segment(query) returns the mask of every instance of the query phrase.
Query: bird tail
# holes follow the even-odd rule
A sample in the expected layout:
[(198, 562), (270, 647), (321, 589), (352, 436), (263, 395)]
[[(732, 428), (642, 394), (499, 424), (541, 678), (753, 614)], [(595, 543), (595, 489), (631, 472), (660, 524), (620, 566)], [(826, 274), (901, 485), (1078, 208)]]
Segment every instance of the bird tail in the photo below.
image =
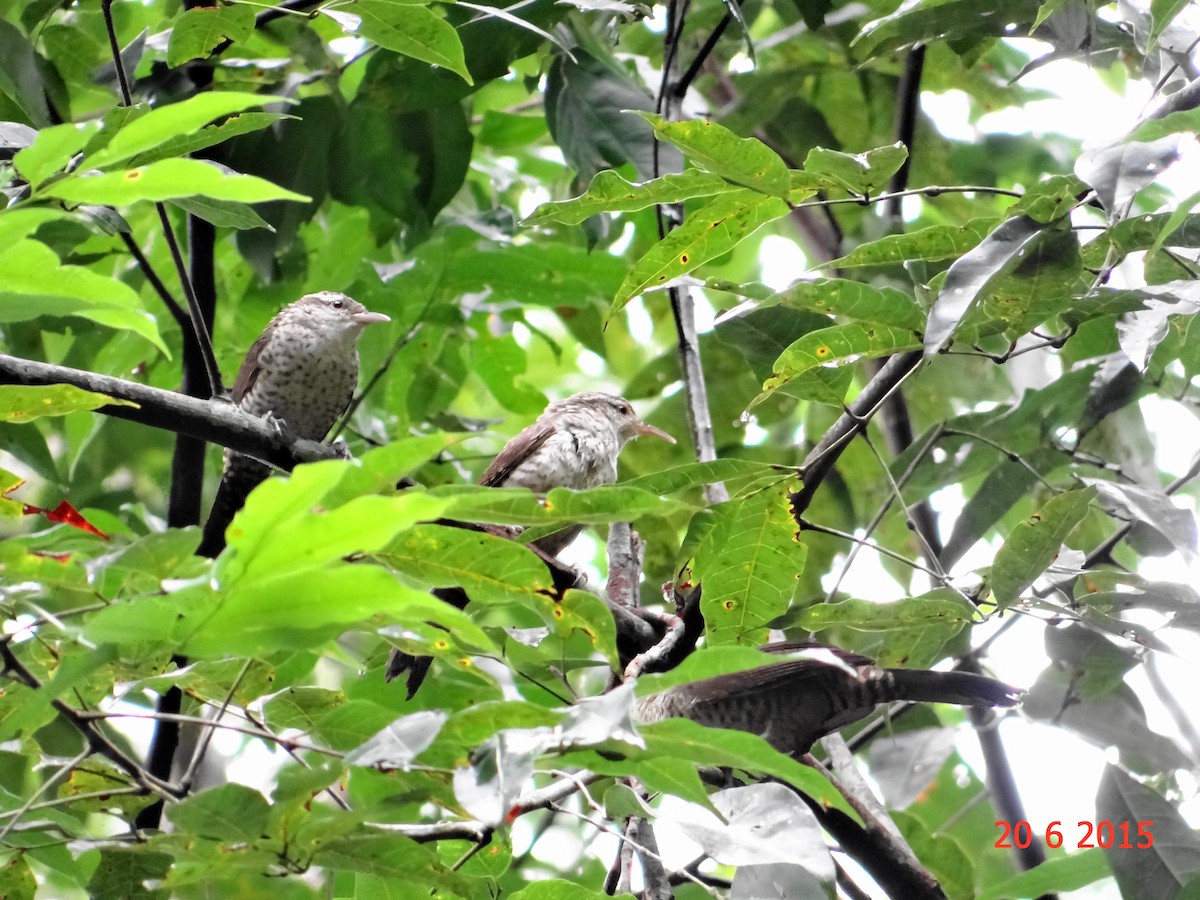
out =
[(890, 669), (889, 673), (895, 689), (895, 699), (900, 700), (944, 703), (967, 706), (1010, 707), (1018, 703), (1024, 691), (983, 675), (958, 671), (951, 672), (909, 669)]
[(414, 656), (393, 648), (389, 656), (385, 673), (385, 681), (390, 682), (407, 672), (406, 684), (407, 692), (407, 699), (411, 700), (423, 682), (432, 664), (432, 657), (424, 656)]
[(235, 514), (242, 508), (249, 493), (269, 475), (271, 470), (269, 466), (243, 454), (227, 453), (224, 470), (208, 519), (205, 524), (201, 543), (196, 554), (212, 559), (219, 555), (226, 545), (225, 533)]

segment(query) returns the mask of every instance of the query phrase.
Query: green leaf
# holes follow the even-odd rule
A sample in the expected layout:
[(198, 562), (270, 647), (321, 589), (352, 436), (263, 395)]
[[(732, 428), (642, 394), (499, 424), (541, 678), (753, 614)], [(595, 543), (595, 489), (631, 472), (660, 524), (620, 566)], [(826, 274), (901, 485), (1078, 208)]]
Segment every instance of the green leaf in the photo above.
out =
[(783, 291), (775, 294), (762, 305), (781, 304), (785, 306), (844, 317), (852, 320), (879, 323), (913, 331), (921, 331), (925, 328), (926, 314), (909, 295), (893, 288), (876, 288), (860, 282), (843, 279), (819, 279), (811, 281), (798, 281)]
[(556, 54), (546, 77), (545, 104), (547, 123), (567, 162), (584, 177), (589, 177), (603, 169), (620, 167), (630, 162), (642, 178), (649, 179), (664, 171), (680, 171), (683, 167), (683, 157), (674, 147), (655, 141), (652, 129), (640, 117), (629, 115), (629, 110), (652, 110), (654, 103), (641, 81), (634, 81), (623, 68), (608, 60), (600, 59), (578, 46), (573, 49), (574, 61), (566, 54)]
[(0, 420), (12, 423), (27, 423), (44, 416), (60, 416), (82, 410), (90, 411), (108, 405), (136, 407), (135, 403), (84, 390), (72, 385), (60, 384), (56, 385), (36, 386), (5, 385), (0, 387)]
[[(360, 826), (355, 833), (320, 840), (312, 861), (314, 865), (337, 870), (346, 870), (380, 876), (399, 881), (422, 896), (440, 894), (451, 896), (462, 895), (463, 888), (456, 883), (465, 879), (440, 863), (432, 849), (419, 844), (398, 833)], [(428, 890), (425, 885), (449, 886), (450, 890)], [(443, 880), (450, 884), (442, 885)]]
[(988, 8), (989, 16), (980, 16), (977, 0), (915, 0), (900, 5), (896, 11), (867, 23), (852, 43), (866, 58), (891, 57), (902, 49), (936, 40), (955, 41), (1007, 36), (1010, 23), (1032, 22), (1040, 5), (1040, 0), (992, 0)]
[(863, 358), (874, 358), (908, 350), (919, 349), (922, 345), (922, 335), (916, 331), (884, 325), (854, 322), (813, 331), (805, 335), (785, 349), (776, 362), (773, 376), (764, 382), (762, 392), (751, 402), (751, 407), (758, 405), (775, 391), (814, 369), (825, 366), (835, 366), (855, 362)]
[(163, 853), (139, 849), (105, 847), (100, 850), (100, 858), (86, 886), (87, 896), (96, 900), (163, 900), (169, 896), (169, 891), (146, 888), (146, 882), (158, 882), (165, 876), (172, 863), (172, 857)]
[(743, 480), (755, 482), (765, 478), (781, 479), (795, 473), (795, 469), (751, 460), (728, 458), (705, 463), (692, 463), (641, 476), (622, 482), (623, 487), (635, 488), (658, 494), (667, 494), (693, 487), (720, 482), (735, 482)]
[(202, 197), (186, 197), (168, 201), (173, 205), (216, 226), (239, 229), (265, 228), (273, 231), (273, 227), (249, 206), (243, 203)]
[(1149, 44), (1153, 45), (1157, 43), (1164, 32), (1180, 12), (1189, 5), (1188, 0), (1151, 0), (1150, 7), (1151, 27), (1149, 39)]
[(767, 625), (786, 611), (805, 563), (806, 547), (799, 540), (788, 498), (789, 484), (762, 490), (743, 499), (730, 501), (717, 507), (719, 520), (709, 539), (697, 554), (695, 570), (704, 587), (701, 603), (708, 643), (742, 643), (757, 645), (765, 636)]
[(780, 156), (756, 138), (741, 138), (725, 127), (709, 120), (698, 120), (669, 122), (652, 113), (639, 112), (652, 127), (657, 137), (675, 146), (700, 167), (735, 183), (765, 194), (786, 199), (791, 189), (789, 171)]
[(892, 177), (908, 158), (907, 148), (900, 142), (892, 145), (856, 154), (845, 153), (818, 147), (810, 151), (804, 163), (804, 170), (809, 174), (831, 179), (852, 193), (870, 197), (883, 191)]
[(13, 243), (32, 234), (42, 225), (48, 222), (57, 222), (69, 217), (69, 213), (65, 215), (62, 211), (35, 207), (19, 207), (21, 208), (0, 210), (0, 252), (6, 249)]
[(544, 563), (526, 547), (511, 540), (479, 532), (432, 524), (421, 524), (404, 531), (377, 554), (377, 558), (429, 588), (461, 586), (475, 602), (515, 602), (527, 604), (533, 595), (553, 591), (552, 579)]
[(1081, 202), (1080, 198), (1088, 192), (1088, 186), (1073, 175), (1055, 175), (1044, 179), (1026, 192), (1024, 196), (1006, 211), (1007, 216), (1024, 215), (1038, 222), (1049, 223), (1063, 218)]
[(557, 879), (548, 879), (530, 884), (512, 895), (510, 900), (605, 900), (610, 896), (614, 896), (619, 900), (634, 900), (634, 895), (627, 893), (612, 895), (590, 889), (576, 882)]
[(544, 620), (553, 627), (561, 637), (569, 637), (576, 631), (582, 631), (594, 648), (604, 656), (614, 670), (620, 671), (620, 662), (616, 647), (616, 628), (612, 613), (604, 602), (598, 596), (586, 591), (572, 589), (567, 591), (560, 601), (543, 593), (536, 597)]
[(12, 160), (21, 174), (35, 190), (47, 177), (62, 170), (74, 155), (80, 151), (100, 130), (100, 122), (72, 123), (52, 126), (39, 131), (33, 143), (18, 152)]
[(188, 834), (236, 843), (251, 843), (262, 837), (267, 826), (269, 807), (266, 799), (258, 791), (240, 784), (230, 783), (198, 793), (168, 807), (167, 817), (179, 829)]
[[(279, 113), (255, 112), (242, 112), (226, 117), (221, 121), (168, 138), (161, 143), (143, 152), (139, 152), (127, 161), (130, 167), (140, 166), (168, 157), (183, 157), (189, 154), (218, 144), (238, 136), (260, 130), (283, 120), (297, 120), (297, 117)], [(271, 99), (259, 96), (263, 100)]]
[(1188, 207), (1182, 205), (1172, 213), (1161, 213), (1128, 217), (1112, 225), (1082, 248), (1082, 259), (1084, 264), (1095, 269), (1105, 264), (1110, 252), (1115, 255), (1108, 264), (1118, 264), (1130, 252), (1149, 249), (1157, 244), (1184, 247), (1200, 247), (1200, 214), (1186, 214), (1181, 220), (1176, 221), (1179, 211)]
[(1074, 168), (1075, 174), (1094, 188), (1098, 198), (1113, 222), (1122, 217), (1138, 192), (1160, 178), (1163, 171), (1178, 160), (1183, 139), (1174, 133), (1148, 143), (1134, 142), (1121, 142), (1086, 152), (1077, 159)]
[(550, 491), (542, 501), (530, 491), (516, 488), (488, 488), (469, 486), (445, 486), (429, 490), (429, 495), (446, 501), (443, 515), (450, 518), (492, 524), (546, 525), (575, 523), (592, 524), (632, 520), (647, 514), (663, 516), (692, 507), (682, 501), (661, 497), (654, 493), (634, 487), (618, 484), (581, 491), (560, 488)]
[(946, 570), (951, 570), (967, 551), (979, 540), (1023, 497), (1038, 483), (1036, 473), (1045, 477), (1070, 461), (1069, 455), (1060, 450), (1048, 447), (1035, 449), (1018, 460), (1006, 459), (1000, 462), (968, 500), (959, 515), (939, 557), (939, 561)]
[(960, 596), (946, 590), (938, 590), (925, 595), (885, 603), (866, 600), (847, 600), (839, 602), (814, 604), (800, 613), (799, 622), (805, 630), (820, 631), (836, 627), (844, 627), (862, 631), (880, 631), (939, 623), (961, 623), (973, 621), (977, 615), (975, 608)]
[(1032, 241), (1042, 235), (1047, 226), (1027, 216), (1020, 216), (1006, 220), (976, 247), (965, 254), (951, 266), (929, 316), (924, 344), (927, 357), (936, 354), (950, 339), (959, 324), (975, 304), (984, 290), (995, 280), (1019, 264), (1023, 256), (1030, 252)]
[(420, 521), (440, 517), (448, 506), (445, 502), (416, 491), (390, 497), (372, 495), (355, 497), (341, 504), (335, 503), (339, 476), (354, 472), (352, 466), (339, 460), (298, 466), (288, 479), (268, 479), (253, 491), (228, 529), (229, 546), (237, 553), (221, 569), (223, 582), (251, 579), (261, 574), (271, 577), (283, 569), (295, 571), (317, 567), (352, 554), (368, 554), (383, 549), (396, 535)]
[(393, 575), (376, 566), (345, 564), (321, 571), (317, 578), (312, 571), (285, 572), (276, 577), (239, 582), (221, 593), (197, 622), (190, 619), (173, 628), (189, 656), (212, 658), (227, 655), (261, 656), (277, 650), (315, 647), (331, 641), (350, 628), (389, 623), (422, 624), (429, 621), (451, 629), (459, 645), (474, 647), (485, 652), (496, 652), (491, 640), (466, 615), (425, 592), (402, 585)]
[(0, 867), (0, 895), (9, 900), (32, 900), (37, 890), (37, 881), (24, 856), (15, 855)]
[[(150, 110), (122, 126), (102, 148), (85, 156), (83, 168), (110, 168), (152, 150), (169, 141), (176, 140), (200, 129), (215, 119), (265, 104), (293, 102), (287, 98), (243, 92), (215, 91), (197, 94), (185, 100)], [(188, 12), (203, 12), (201, 8)]]
[(309, 197), (284, 189), (256, 176), (227, 173), (215, 165), (194, 159), (164, 159), (138, 168), (95, 174), (77, 172), (45, 187), (39, 194), (79, 204), (121, 205), (142, 201), (160, 201), (184, 197), (201, 196), (230, 201), (257, 202), (274, 200), (309, 201)]
[(168, 67), (175, 68), (193, 59), (206, 58), (214, 48), (225, 41), (236, 42), (245, 41), (254, 32), (255, 14), (253, 7), (239, 4), (234, 6), (210, 6), (187, 9), (171, 30), (167, 53)]
[(822, 805), (839, 809), (854, 817), (846, 800), (819, 772), (775, 750), (761, 737), (744, 732), (725, 729), (707, 728), (689, 720), (676, 718), (638, 727), (646, 743), (645, 756), (676, 760), (684, 760), (704, 766), (730, 767), (762, 772), (794, 786)]
[(976, 894), (976, 900), (1003, 900), (1010, 897), (1038, 897), (1061, 892), (1077, 891), (1104, 878), (1111, 876), (1112, 872), (1099, 846), (1041, 862), (1034, 868), (1002, 881), (988, 885)]
[(1200, 131), (1200, 109), (1195, 108), (1173, 112), (1161, 118), (1149, 119), (1142, 122), (1123, 139), (1129, 142), (1148, 143), (1171, 134), (1182, 133), (1186, 134)]
[(736, 191), (737, 187), (719, 175), (691, 168), (682, 173), (668, 174), (647, 182), (631, 183), (611, 169), (605, 169), (595, 175), (585, 193), (571, 200), (542, 203), (522, 222), (526, 225), (536, 225), (554, 222), (569, 225), (577, 225), (594, 215), (604, 212), (636, 211), (656, 204), (672, 204), (695, 198)]
[(160, 336), (153, 318), (141, 308), (136, 293), (123, 282), (102, 276), (82, 266), (63, 265), (52, 249), (37, 241), (25, 239), (14, 243), (0, 254), (0, 322), (18, 322), (45, 316), (79, 316), (111, 328), (133, 332), (149, 341), (166, 354), (167, 349)]
[(474, 83), (465, 63), (462, 43), (454, 27), (425, 6), (403, 2), (398, 3), (387, 0), (355, 0), (342, 11), (322, 10), (337, 20), (346, 29), (389, 50), (445, 68), (457, 74), (469, 85)]
[(971, 219), (962, 225), (938, 225), (899, 235), (892, 235), (862, 244), (841, 258), (822, 264), (822, 268), (849, 268), (884, 265), (896, 265), (912, 261), (934, 262), (957, 257), (979, 244), (998, 223), (994, 218)]
[(273, 730), (297, 729), (307, 733), (314, 733), (318, 722), (326, 715), (346, 702), (346, 697), (343, 692), (308, 686), (296, 686), (273, 695), (262, 707), (267, 722)]
[[(1129, 822), (1129, 847), (1123, 848), (1119, 837), (1104, 854), (1123, 896), (1157, 896), (1194, 897), (1200, 870), (1200, 840), (1176, 807), (1151, 787), (1136, 780), (1120, 768), (1109, 762), (1101, 779), (1096, 800), (1096, 819), (1119, 826)], [(1136, 834), (1139, 823), (1145, 823), (1153, 838), (1152, 846)]]
[(614, 316), (634, 297), (648, 289), (662, 285), (729, 251), (763, 225), (787, 214), (790, 208), (783, 200), (746, 189), (741, 189), (720, 196), (689, 216), (684, 224), (674, 230), (644, 254), (620, 285), (608, 315)]
[(992, 593), (1003, 607), (1011, 604), (1040, 576), (1053, 561), (1066, 538), (1083, 521), (1097, 492), (1093, 486), (1085, 489), (1068, 491), (1053, 497), (1033, 515), (1017, 526), (997, 553), (992, 567), (991, 580)]

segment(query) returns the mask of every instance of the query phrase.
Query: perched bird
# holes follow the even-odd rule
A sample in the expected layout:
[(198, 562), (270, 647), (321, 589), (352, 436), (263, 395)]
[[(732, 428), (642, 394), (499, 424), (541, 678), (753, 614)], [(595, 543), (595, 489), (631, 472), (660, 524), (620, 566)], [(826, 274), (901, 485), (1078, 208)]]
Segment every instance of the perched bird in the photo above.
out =
[[(558, 487), (581, 490), (615, 482), (617, 478), (617, 458), (626, 443), (644, 434), (675, 443), (669, 434), (640, 420), (629, 402), (623, 398), (600, 392), (582, 392), (550, 403), (537, 420), (510, 440), (480, 477), (479, 484), (492, 487), (524, 487), (541, 494)], [(407, 671), (408, 697), (412, 697), (423, 681), (431, 661), (429, 657), (415, 657), (393, 650), (384, 676), (390, 681)], [(579, 534), (583, 526), (570, 526), (534, 542), (548, 556), (556, 556)], [(461, 607), (468, 600), (462, 591), (435, 591), (440, 597)]]
[[(640, 700), (634, 711), (634, 720), (648, 724), (672, 717), (686, 718), (710, 727), (740, 730), (760, 735), (780, 752), (796, 755), (805, 754), (818, 739), (871, 714), (877, 705), (902, 700), (991, 707), (1016, 705), (1023, 691), (989, 678), (968, 672), (888, 668), (877, 667), (870, 658), (835, 648), (825, 648), (837, 659), (825, 661), (815, 658), (794, 659), (673, 687)], [(821, 644), (782, 642), (762, 647), (767, 652), (776, 653), (820, 649)]]
[[(359, 377), (358, 341), (366, 325), (391, 321), (387, 315), (368, 311), (362, 304), (341, 293), (325, 291), (305, 295), (279, 312), (252, 345), (238, 373), (233, 388), (233, 401), (251, 416), (270, 417), (288, 437), (321, 441), (350, 404)], [(223, 475), (197, 553), (214, 558), (225, 546), (225, 530), (251, 490), (269, 475), (270, 467), (254, 458), (225, 449)]]

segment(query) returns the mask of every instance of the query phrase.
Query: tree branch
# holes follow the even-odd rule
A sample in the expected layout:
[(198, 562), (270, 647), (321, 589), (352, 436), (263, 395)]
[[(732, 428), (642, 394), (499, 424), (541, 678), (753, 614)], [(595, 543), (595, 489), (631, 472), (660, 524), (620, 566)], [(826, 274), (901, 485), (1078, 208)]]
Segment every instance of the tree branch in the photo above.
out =
[(303, 439), (287, 439), (265, 420), (247, 415), (231, 403), (221, 400), (203, 400), (106, 375), (0, 354), (0, 384), (35, 385), (67, 384), (137, 404), (133, 406), (102, 406), (97, 412), (178, 434), (182, 434), (227, 447), (284, 470), (289, 470), (299, 463), (343, 457), (339, 451), (325, 444)]

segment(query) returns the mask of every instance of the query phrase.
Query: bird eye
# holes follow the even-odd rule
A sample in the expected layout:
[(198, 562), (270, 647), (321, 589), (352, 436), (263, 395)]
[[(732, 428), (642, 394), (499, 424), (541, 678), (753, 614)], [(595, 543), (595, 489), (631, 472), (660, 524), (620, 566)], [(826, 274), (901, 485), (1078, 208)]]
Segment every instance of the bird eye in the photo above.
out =
[(336, 298), (331, 301), (331, 306), (336, 309), (342, 309), (345, 305), (343, 300), (340, 298)]

